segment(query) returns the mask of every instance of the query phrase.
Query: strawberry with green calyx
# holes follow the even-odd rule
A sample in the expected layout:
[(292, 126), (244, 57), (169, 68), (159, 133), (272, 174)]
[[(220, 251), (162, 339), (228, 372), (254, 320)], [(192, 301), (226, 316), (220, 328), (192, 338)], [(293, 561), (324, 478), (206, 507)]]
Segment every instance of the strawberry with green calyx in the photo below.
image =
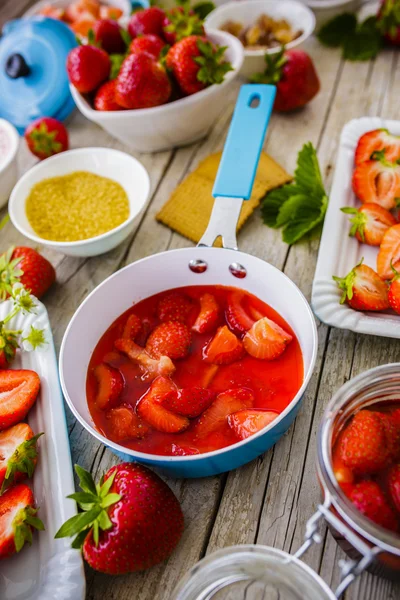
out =
[(151, 55), (146, 52), (138, 54), (131, 54), (127, 56), (123, 62), (117, 77), (115, 87), (115, 101), (124, 108), (131, 109), (149, 108), (165, 104), (169, 99), (171, 95), (172, 89), (167, 73), (161, 64)]
[(35, 508), (33, 492), (26, 484), (19, 484), (7, 490), (0, 497), (0, 559), (7, 558), (16, 553), (20, 552), (26, 543), (31, 544), (33, 529), (44, 530), (44, 526), (42, 522), (36, 515), (38, 509)]
[(23, 332), (21, 331), (9, 330), (5, 328), (5, 325), (3, 321), (0, 321), (0, 369), (4, 369), (9, 368), (10, 363), (14, 360), (17, 348), (19, 347), (18, 336)]
[(183, 514), (178, 501), (168, 486), (154, 473), (145, 467), (134, 463), (123, 463), (113, 467), (105, 474), (100, 483), (96, 485), (89, 473), (76, 464), (75, 469), (80, 479), (80, 486), (83, 491), (71, 495), (83, 511), (68, 520), (56, 534), (56, 538), (76, 536), (72, 543), (73, 548), (82, 548), (84, 558), (93, 569), (109, 574), (122, 574), (147, 569), (167, 559), (175, 548), (183, 532)]
[(209, 41), (205, 37), (192, 35), (183, 39), (172, 46), (166, 57), (167, 68), (171, 70), (180, 88), (184, 94), (189, 95), (196, 93), (211, 85), (222, 83), (227, 72), (233, 70), (232, 65), (224, 60), (224, 55), (227, 47), (216, 47)]
[(333, 280), (337, 283), (339, 289), (344, 290), (340, 300), (340, 304), (347, 302), (350, 307), (356, 310), (369, 311), (379, 311), (389, 308), (388, 291), (387, 285), (375, 271), (368, 266), (363, 264), (363, 257), (360, 262), (343, 278), (333, 276)]
[(391, 262), (391, 268), (394, 274), (393, 278), (390, 283), (389, 287), (388, 298), (390, 306), (397, 314), (400, 314), (400, 273), (394, 268)]
[(384, 37), (386, 41), (393, 45), (398, 46), (400, 45), (400, 3), (396, 0), (383, 0), (379, 9), (377, 17), (377, 27)]
[(20, 283), (31, 292), (31, 294), (40, 299), (54, 282), (56, 277), (55, 269), (48, 260), (32, 248), (19, 246), (21, 247), (11, 247), (7, 252), (0, 256), (0, 299), (6, 299), (10, 293), (13, 283)]
[(356, 166), (353, 173), (352, 182), (353, 191), (359, 200), (363, 203), (374, 203), (379, 205), (388, 210), (395, 208), (397, 200), (400, 195), (400, 164), (388, 162), (384, 157), (383, 151), (377, 151), (372, 154), (372, 160), (364, 162)]
[(193, 35), (204, 35), (204, 28), (202, 19), (190, 8), (190, 2), (185, 1), (180, 3), (180, 6), (174, 7), (167, 12), (163, 22), (163, 31), (164, 37), (169, 44), (174, 44), (184, 38)]
[(35, 435), (30, 427), (25, 423), (20, 423), (0, 432), (0, 445), (1, 449), (0, 462), (0, 493), (3, 493), (7, 488), (25, 478), (25, 477), (32, 478), (37, 461), (38, 452), (37, 449), (37, 440), (44, 434), (42, 433)]
[(17, 257), (13, 258), (14, 247), (10, 247), (4, 254), (0, 255), (0, 301), (6, 299), (11, 293), (13, 284), (19, 282), (23, 272), (19, 265), (21, 258)]
[(64, 125), (56, 119), (49, 117), (42, 117), (32, 122), (26, 129), (24, 135), (26, 141), (29, 149), (35, 156), (42, 160), (58, 153), (68, 150), (69, 146), (69, 140), (68, 133)]
[(265, 54), (266, 68), (265, 72), (256, 74), (251, 77), (251, 83), (276, 84), (277, 92), (274, 105), (275, 111), (285, 112), (294, 110), (304, 106), (313, 99), (320, 89), (320, 82), (313, 63), (309, 55), (301, 50), (286, 50), (283, 46), (279, 53), (271, 55)]
[(340, 209), (345, 214), (353, 215), (350, 219), (351, 226), (349, 236), (355, 236), (360, 242), (375, 246), (379, 246), (383, 239), (385, 233), (389, 228), (398, 222), (389, 211), (375, 203), (365, 203), (360, 208), (346, 207)]

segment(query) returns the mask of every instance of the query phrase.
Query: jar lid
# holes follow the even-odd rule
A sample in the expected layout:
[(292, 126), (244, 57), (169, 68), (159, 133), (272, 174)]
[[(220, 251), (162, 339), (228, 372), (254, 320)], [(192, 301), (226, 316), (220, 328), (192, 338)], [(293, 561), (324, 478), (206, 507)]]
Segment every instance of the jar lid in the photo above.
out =
[(203, 559), (193, 567), (179, 583), (172, 595), (172, 600), (221, 600), (227, 597), (237, 598), (248, 597), (277, 598), (284, 600), (336, 600), (336, 596), (319, 575), (303, 562), (285, 552), (270, 547), (258, 545), (242, 545), (219, 550)]
[(63, 120), (71, 113), (75, 106), (70, 92), (66, 68), (66, 59), (69, 52), (77, 43), (73, 32), (67, 25), (60, 21), (39, 16), (10, 21), (4, 26), (0, 46), (0, 117), (8, 120), (22, 133), (28, 124), (39, 117), (48, 116)]

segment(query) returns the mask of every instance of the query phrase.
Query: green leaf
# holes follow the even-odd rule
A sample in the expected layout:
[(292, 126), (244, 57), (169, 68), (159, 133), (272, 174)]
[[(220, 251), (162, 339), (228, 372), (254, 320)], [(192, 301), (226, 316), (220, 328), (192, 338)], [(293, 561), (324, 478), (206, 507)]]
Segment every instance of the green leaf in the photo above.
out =
[(127, 30), (123, 28), (121, 28), (120, 31), (121, 36), (127, 48), (129, 47), (132, 40), (132, 39)]
[(79, 484), (82, 490), (89, 493), (93, 494), (97, 496), (97, 492), (95, 484), (91, 474), (80, 466), (81, 465), (75, 464), (75, 471), (79, 478)]
[(102, 500), (101, 505), (104, 509), (120, 501), (121, 497), (121, 495), (114, 493), (110, 493), (112, 494), (109, 494)]
[(111, 63), (110, 80), (111, 80), (115, 79), (118, 75), (121, 68), (123, 62), (126, 57), (126, 54), (111, 54), (109, 56)]
[(312, 203), (308, 204), (304, 204), (304, 203), (297, 207), (296, 214), (284, 229), (282, 238), (284, 242), (291, 244), (295, 243), (307, 233), (313, 230), (315, 226), (319, 224), (324, 218), (326, 212), (328, 201), (327, 195), (320, 201), (314, 205)]
[(4, 217), (0, 220), (0, 232), (4, 227), (10, 220), (9, 214), (7, 212)]
[(100, 494), (99, 494), (101, 498), (105, 498), (108, 494), (111, 487), (114, 481), (116, 473), (116, 471), (114, 471), (111, 476), (107, 478), (101, 486), (100, 490)]
[(100, 514), (97, 522), (100, 529), (105, 530), (109, 529), (112, 527), (112, 523), (106, 511), (102, 511), (102, 513)]
[(56, 539), (64, 537), (70, 537), (76, 535), (84, 529), (93, 524), (103, 509), (99, 506), (97, 506), (87, 512), (83, 512), (73, 516), (64, 523), (55, 535)]
[(216, 7), (214, 3), (209, 1), (203, 1), (205, 2), (200, 2), (196, 4), (192, 7), (192, 9), (202, 21), (206, 18), (207, 15), (213, 11)]
[(278, 228), (286, 225), (294, 218), (298, 208), (307, 203), (309, 199), (308, 196), (303, 193), (291, 196), (281, 207), (278, 214), (276, 225)]
[(25, 520), (26, 523), (38, 530), (45, 530), (45, 527), (42, 521), (37, 517), (33, 517), (35, 516), (28, 515)]
[(297, 162), (297, 166), (295, 172), (295, 179), (296, 185), (306, 192), (313, 194), (322, 196), (325, 195), (325, 190), (323, 184), (317, 156), (314, 148), (311, 142), (305, 144), (298, 155)]
[(86, 492), (78, 492), (72, 494), (68, 496), (67, 497), (76, 501), (77, 503), (82, 504), (90, 504), (97, 503), (98, 501), (98, 496), (94, 494)]
[(346, 39), (343, 45), (343, 58), (352, 61), (366, 61), (375, 58), (378, 54), (382, 47), (382, 41), (379, 33), (376, 32), (372, 33), (357, 32), (355, 35)]
[(357, 26), (357, 19), (355, 14), (349, 13), (345, 13), (335, 17), (322, 26), (317, 36), (320, 42), (324, 45), (330, 47), (338, 47), (342, 45), (348, 37), (354, 34)]
[(71, 547), (75, 549), (81, 549), (85, 539), (89, 532), (89, 528), (82, 530), (74, 539), (71, 544)]
[(298, 190), (292, 183), (273, 190), (267, 194), (262, 202), (261, 211), (264, 223), (270, 227), (275, 228), (277, 227), (277, 219), (281, 206), (293, 195), (297, 193)]

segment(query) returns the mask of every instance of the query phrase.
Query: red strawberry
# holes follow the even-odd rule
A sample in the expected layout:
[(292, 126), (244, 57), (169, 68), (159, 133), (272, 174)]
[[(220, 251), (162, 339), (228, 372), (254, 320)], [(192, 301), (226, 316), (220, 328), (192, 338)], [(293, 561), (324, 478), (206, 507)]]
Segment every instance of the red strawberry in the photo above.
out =
[(40, 386), (40, 379), (36, 372), (29, 370), (0, 370), (0, 431), (12, 426), (23, 420), (28, 412), (35, 402), (39, 392)]
[(400, 136), (394, 136), (386, 129), (383, 128), (370, 131), (361, 136), (358, 142), (355, 154), (355, 164), (358, 165), (364, 162), (375, 159), (374, 154), (383, 152), (383, 157), (390, 162), (396, 162), (400, 157)]
[[(169, 487), (154, 473), (142, 465), (131, 463), (122, 463), (112, 468), (105, 474), (99, 493), (89, 473), (78, 466), (74, 467), (81, 479), (80, 485), (84, 492), (93, 495), (93, 503), (82, 502), (81, 506), (84, 511), (93, 511), (93, 507), (98, 508), (98, 517), (90, 521), (90, 530), (86, 522), (82, 525), (82, 517), (81, 513), (68, 520), (56, 534), (56, 538), (67, 537), (78, 534), (75, 547), (83, 544), (83, 557), (93, 569), (112, 575), (121, 574), (147, 569), (169, 558), (180, 539), (184, 528), (182, 511), (178, 501)], [(80, 502), (79, 495), (75, 498)]]
[(177, 445), (178, 444), (172, 444), (171, 451), (172, 455), (175, 456), (187, 456), (196, 455), (200, 453), (200, 451), (196, 448), (189, 447)]
[(397, 425), (395, 421), (390, 413), (383, 413), (375, 412), (380, 418), (384, 428), (388, 458), (388, 460), (393, 461), (400, 457), (400, 429)]
[(264, 316), (263, 318), (256, 322), (246, 334), (243, 339), (243, 344), (246, 352), (255, 358), (265, 360), (273, 360), (279, 357), (285, 350), (288, 344), (292, 341), (293, 337), (273, 321)]
[(67, 59), (67, 71), (69, 80), (80, 93), (87, 93), (93, 91), (109, 77), (111, 66), (110, 58), (105, 51), (92, 45), (80, 45), (69, 52)]
[(149, 389), (144, 397), (148, 400), (157, 403), (161, 404), (165, 404), (165, 401), (171, 398), (176, 398), (178, 391), (177, 387), (174, 383), (169, 377), (159, 376), (152, 383)]
[(96, 398), (96, 406), (101, 410), (107, 410), (117, 405), (120, 396), (124, 387), (124, 381), (120, 372), (115, 368), (104, 363), (101, 363), (95, 367), (94, 374), (98, 382), (98, 386)]
[(0, 369), (7, 369), (14, 358), (16, 353), (16, 348), (14, 347), (9, 347), (8, 350), (4, 349), (5, 348), (0, 349)]
[(157, 308), (157, 315), (161, 322), (172, 321), (177, 321), (185, 323), (192, 308), (192, 304), (190, 298), (179, 292), (169, 292), (159, 300)]
[(222, 83), (226, 73), (232, 69), (230, 63), (224, 61), (225, 47), (216, 48), (203, 36), (192, 35), (184, 38), (172, 46), (167, 55), (166, 62), (168, 68), (172, 71), (179, 86), (184, 94), (190, 95), (200, 91), (210, 85)]
[(388, 447), (385, 429), (379, 414), (368, 410), (362, 410), (355, 414), (349, 425), (346, 428), (340, 438), (338, 448), (339, 455), (343, 463), (357, 475), (366, 475), (375, 473), (384, 468), (388, 459)]
[(8, 369), (15, 357), (16, 351), (18, 347), (18, 343), (17, 334), (13, 331), (7, 330), (4, 325), (0, 323), (0, 369)]
[(49, 117), (42, 117), (33, 121), (26, 129), (24, 135), (26, 141), (29, 149), (35, 156), (42, 160), (58, 153), (68, 150), (69, 146), (69, 139), (67, 130), (63, 124), (55, 118)]
[(275, 111), (286, 112), (302, 107), (312, 100), (320, 90), (320, 82), (313, 63), (309, 55), (301, 50), (284, 50), (283, 47), (281, 51), (273, 55), (266, 54), (265, 58), (267, 65), (265, 72), (254, 75), (251, 79), (251, 83), (263, 83), (276, 85), (277, 91), (274, 107)]
[(93, 30), (96, 43), (100, 44), (101, 48), (109, 54), (115, 54), (124, 53), (126, 50), (126, 45), (121, 33), (123, 28), (113, 19), (100, 19), (95, 22), (93, 26)]
[(244, 409), (232, 414), (228, 416), (228, 423), (239, 439), (243, 440), (260, 431), (269, 425), (279, 414), (278, 412), (262, 409)]
[(398, 531), (398, 521), (395, 514), (389, 505), (379, 485), (373, 481), (362, 481), (352, 486), (348, 494), (349, 499), (362, 514), (377, 524), (387, 529), (394, 531)]
[(160, 375), (169, 376), (176, 370), (170, 358), (166, 356), (162, 356), (158, 359), (153, 359), (146, 351), (131, 340), (121, 338), (123, 339), (115, 340), (115, 345), (116, 349), (125, 354), (134, 362), (139, 365), (144, 374), (143, 376), (149, 380), (153, 380)]
[(189, 421), (186, 417), (177, 415), (165, 408), (160, 404), (149, 399), (145, 395), (138, 405), (137, 410), (139, 415), (156, 430), (167, 433), (179, 433), (185, 430), (189, 425)]
[(400, 273), (397, 272), (390, 283), (389, 287), (388, 298), (390, 306), (396, 313), (400, 314)]
[(225, 391), (219, 394), (212, 404), (206, 409), (199, 419), (196, 425), (195, 430), (197, 436), (202, 437), (214, 431), (227, 423), (227, 419), (230, 415), (243, 409), (247, 409), (253, 407), (254, 398), (253, 394), (250, 390), (243, 388), (236, 388)]
[(387, 285), (385, 283), (375, 271), (366, 265), (362, 264), (363, 258), (360, 263), (353, 268), (344, 278), (333, 276), (334, 281), (343, 292), (340, 302), (342, 304), (346, 301), (354, 310), (373, 311), (386, 310), (389, 306)]
[(163, 31), (164, 37), (169, 44), (174, 44), (184, 38), (193, 35), (204, 35), (204, 29), (203, 22), (195, 12), (185, 5), (174, 7), (167, 12), (163, 21)]
[(189, 329), (182, 323), (175, 321), (169, 321), (161, 324), (155, 328), (148, 338), (146, 346), (146, 351), (152, 356), (158, 358), (163, 355), (173, 359), (181, 359), (186, 357), (189, 352), (191, 341), (191, 337)]
[(388, 210), (390, 210), (396, 206), (396, 200), (400, 195), (400, 166), (395, 163), (390, 163), (385, 160), (382, 159), (378, 160), (371, 160), (360, 164), (354, 169), (352, 181), (353, 191), (362, 203), (374, 203), (379, 205)]
[(400, 512), (400, 464), (396, 464), (398, 465), (393, 466), (390, 471), (388, 477), (388, 489), (390, 497), (392, 501), (398, 512)]
[(94, 100), (94, 108), (99, 111), (114, 111), (123, 110), (123, 108), (116, 102), (115, 97), (115, 88), (116, 80), (112, 80), (104, 83), (100, 86), (96, 93)]
[(123, 62), (116, 80), (116, 93), (115, 95), (117, 103), (128, 109), (133, 109), (148, 108), (161, 105), (167, 102), (171, 95), (172, 89), (171, 84), (163, 67), (155, 60), (153, 56), (143, 51), (141, 54), (131, 54), (127, 56)]
[(154, 34), (147, 34), (133, 39), (130, 45), (129, 51), (132, 53), (138, 54), (142, 52), (146, 52), (151, 55), (158, 60), (160, 57), (161, 52), (165, 45), (165, 42), (161, 38)]
[(22, 275), (19, 278), (20, 283), (36, 297), (41, 298), (55, 281), (56, 275), (54, 268), (49, 261), (32, 248), (26, 247), (16, 247), (12, 253), (11, 260), (19, 259), (17, 265), (18, 269), (22, 271)]
[(0, 432), (0, 487), (2, 492), (7, 487), (22, 480), (26, 477), (31, 478), (35, 468), (37, 460), (37, 439), (44, 434), (39, 434), (35, 436), (31, 428), (25, 423), (20, 423)]
[(339, 466), (341, 467), (335, 467), (334, 470), (334, 474), (338, 482), (341, 486), (344, 484), (350, 484), (354, 482), (354, 475), (350, 468), (343, 466)]
[(208, 408), (215, 398), (215, 392), (199, 387), (183, 388), (176, 393), (168, 396), (162, 401), (163, 406), (175, 413), (192, 418), (199, 416), (204, 410)]
[(128, 31), (131, 37), (134, 38), (140, 35), (154, 34), (162, 38), (162, 31), (165, 12), (158, 7), (154, 6), (147, 9), (141, 10), (134, 13), (131, 18), (128, 25)]
[(128, 318), (125, 324), (122, 337), (128, 339), (135, 341), (136, 337), (141, 333), (142, 329), (142, 323), (140, 318), (136, 314), (132, 313)]
[(244, 351), (242, 342), (230, 331), (226, 325), (219, 328), (214, 336), (203, 351), (204, 361), (218, 365), (224, 365), (233, 363), (243, 357)]
[(397, 222), (391, 213), (377, 204), (369, 203), (365, 203), (359, 209), (347, 207), (341, 209), (343, 213), (354, 215), (350, 220), (352, 226), (350, 230), (350, 235), (356, 237), (360, 242), (375, 246), (379, 246), (386, 231)]
[(393, 275), (393, 267), (396, 271), (400, 271), (400, 224), (393, 226), (387, 230), (383, 238), (377, 258), (377, 269), (378, 273), (382, 279), (391, 279)]
[(199, 334), (212, 332), (216, 327), (218, 323), (220, 315), (220, 311), (219, 306), (214, 296), (209, 293), (205, 293), (200, 298), (200, 311), (194, 324), (191, 329)]
[(19, 484), (6, 491), (0, 498), (0, 560), (21, 551), (26, 542), (32, 544), (32, 534), (33, 528), (40, 530), (44, 529), (43, 523), (35, 516), (37, 511), (35, 507), (33, 494), (30, 488), (24, 484)]
[(383, 0), (379, 9), (377, 16), (377, 27), (383, 35), (387, 42), (395, 46), (400, 46), (400, 16), (398, 4), (398, 0)]
[(242, 337), (254, 324), (255, 320), (250, 317), (243, 308), (242, 303), (244, 297), (244, 293), (237, 290), (236, 292), (230, 293), (228, 297), (227, 306), (225, 313), (225, 317), (229, 328), (232, 332)]
[(147, 424), (143, 422), (137, 414), (133, 410), (131, 406), (123, 405), (112, 409), (106, 415), (108, 426), (108, 431), (112, 440), (119, 442), (134, 438), (140, 439), (146, 436), (150, 429)]

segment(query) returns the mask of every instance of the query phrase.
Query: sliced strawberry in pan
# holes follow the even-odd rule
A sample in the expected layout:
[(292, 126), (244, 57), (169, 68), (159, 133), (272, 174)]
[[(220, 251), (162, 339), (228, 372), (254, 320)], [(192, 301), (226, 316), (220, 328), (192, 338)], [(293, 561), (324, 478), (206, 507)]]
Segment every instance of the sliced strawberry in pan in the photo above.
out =
[(170, 358), (166, 356), (162, 356), (157, 359), (152, 358), (144, 349), (131, 340), (125, 339), (117, 339), (114, 344), (116, 349), (125, 354), (143, 370), (143, 378), (150, 380), (154, 379), (160, 375), (169, 376), (176, 370)]
[(400, 268), (400, 223), (388, 229), (384, 235), (377, 258), (377, 269), (378, 273), (382, 279), (391, 279), (393, 276), (393, 272), (392, 267), (399, 272)]
[(101, 410), (107, 410), (117, 405), (120, 396), (124, 387), (124, 380), (119, 370), (105, 363), (101, 363), (95, 367), (94, 374), (97, 380), (98, 384), (96, 399), (96, 405)]
[(135, 314), (130, 314), (125, 324), (123, 331), (122, 337), (128, 339), (135, 341), (137, 337), (142, 330), (142, 323), (139, 317)]
[(204, 361), (218, 365), (223, 365), (230, 364), (240, 359), (244, 353), (242, 342), (229, 330), (227, 326), (223, 326), (218, 329), (213, 339), (207, 345), (203, 352)]
[(273, 360), (279, 357), (285, 350), (287, 346), (292, 340), (292, 336), (276, 323), (266, 317), (264, 317), (256, 322), (243, 338), (243, 345), (248, 354), (258, 359), (265, 360)]
[(196, 424), (195, 429), (196, 436), (203, 437), (211, 433), (227, 423), (227, 417), (232, 414), (240, 410), (252, 407), (254, 402), (254, 397), (252, 392), (245, 388), (234, 388), (221, 393), (217, 397), (211, 405), (204, 412)]
[(200, 311), (194, 324), (191, 329), (199, 334), (212, 332), (217, 326), (220, 315), (220, 309), (216, 299), (211, 293), (205, 293), (200, 298)]
[(0, 370), (0, 431), (9, 427), (23, 420), (28, 412), (35, 402), (39, 392), (40, 386), (40, 379), (36, 372), (29, 370)]
[(178, 392), (178, 388), (174, 383), (169, 377), (159, 376), (152, 383), (149, 389), (145, 394), (145, 398), (153, 402), (158, 403), (165, 405), (166, 401), (173, 401), (177, 398)]
[(388, 292), (388, 288), (385, 282), (381, 278), (373, 269), (366, 265), (362, 264), (362, 259), (360, 263), (353, 268), (344, 278), (333, 276), (334, 281), (343, 292), (340, 303), (347, 302), (353, 309), (367, 311), (378, 311), (387, 309), (389, 307)]
[(144, 397), (139, 403), (137, 409), (139, 415), (156, 430), (167, 433), (179, 433), (185, 430), (189, 425), (189, 421), (186, 417), (175, 414), (157, 403), (151, 401)]
[(245, 334), (250, 329), (254, 323), (254, 319), (249, 316), (242, 305), (244, 294), (239, 291), (237, 292), (233, 292), (229, 294), (225, 313), (225, 317), (228, 324), (229, 329), (234, 333), (241, 336)]
[(239, 439), (243, 440), (268, 426), (272, 421), (276, 419), (279, 414), (278, 412), (262, 409), (245, 409), (232, 414), (228, 418), (228, 423)]
[(213, 391), (199, 387), (192, 387), (179, 390), (177, 394), (167, 396), (162, 402), (163, 406), (175, 413), (192, 418), (199, 416), (212, 402), (216, 395)]
[(351, 226), (350, 235), (356, 237), (360, 242), (375, 246), (380, 246), (385, 232), (397, 222), (393, 215), (388, 211), (377, 204), (369, 203), (365, 203), (359, 209), (348, 207), (340, 209), (346, 214), (354, 215), (350, 219)]
[(191, 342), (191, 335), (187, 326), (181, 322), (175, 321), (168, 321), (160, 324), (153, 330), (148, 339), (146, 345), (146, 351), (153, 357), (158, 358), (161, 356), (167, 356), (172, 359), (176, 360), (185, 358), (188, 354)]
[(352, 180), (354, 193), (364, 203), (374, 203), (379, 205), (388, 210), (393, 209), (396, 205), (397, 200), (400, 196), (400, 166), (395, 163), (389, 163), (385, 160), (371, 160), (357, 166), (354, 171)]
[(400, 137), (390, 134), (387, 129), (376, 129), (366, 133), (359, 139), (355, 154), (355, 164), (358, 165), (362, 163), (373, 159), (374, 153), (381, 152), (385, 159), (390, 162), (396, 162), (400, 157)]
[(163, 322), (172, 321), (177, 321), (185, 323), (192, 308), (192, 303), (189, 297), (179, 292), (170, 292), (161, 298), (158, 304), (157, 311), (158, 318)]
[(131, 406), (123, 405), (112, 409), (106, 414), (111, 439), (117, 442), (133, 438), (140, 439), (146, 436), (146, 435), (150, 430), (149, 426), (135, 413)]

